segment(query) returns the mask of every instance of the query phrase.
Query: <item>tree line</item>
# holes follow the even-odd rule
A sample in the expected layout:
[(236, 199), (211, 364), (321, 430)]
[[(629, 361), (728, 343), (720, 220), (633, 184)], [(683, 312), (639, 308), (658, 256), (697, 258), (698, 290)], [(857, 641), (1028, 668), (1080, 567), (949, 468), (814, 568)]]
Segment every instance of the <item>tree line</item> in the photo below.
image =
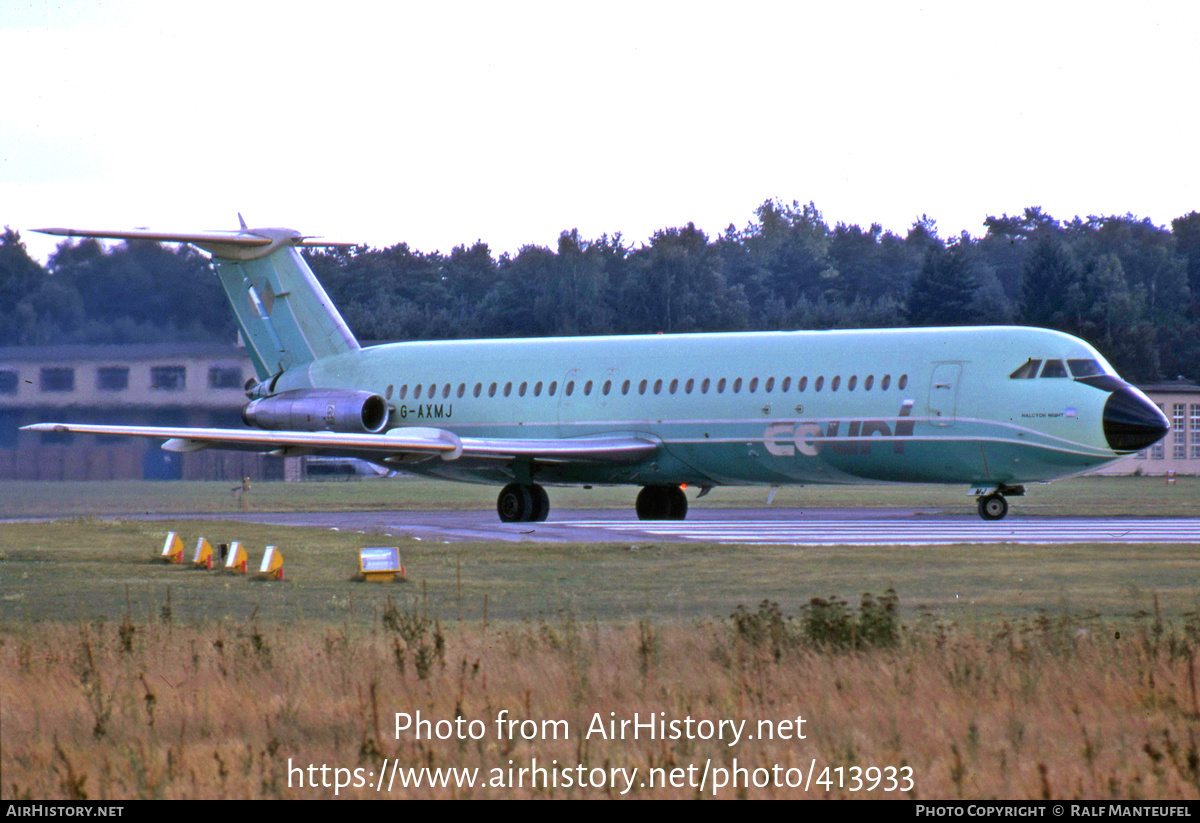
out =
[[(304, 252), (310, 264), (360, 340), (383, 340), (993, 324), (1035, 325), (1069, 332), (1092, 342), (1123, 375), (1140, 383), (1181, 376), (1200, 380), (1200, 213), (1192, 212), (1162, 227), (1131, 214), (1058, 220), (1038, 208), (985, 219), (985, 235), (940, 238), (935, 221), (923, 215), (903, 236), (875, 226), (828, 224), (813, 203), (761, 203), (748, 225), (711, 237), (691, 224), (659, 230), (647, 242), (634, 245), (618, 234), (585, 239), (575, 230), (562, 232), (554, 249), (531, 244), (499, 257), (482, 241), (443, 252), (420, 252), (403, 243), (380, 249), (363, 246)], [(188, 247), (134, 241), (107, 250), (95, 241), (63, 242), (43, 266), (28, 256), (18, 234), (8, 228), (0, 239), (0, 345), (230, 340), (234, 323), (205, 256)]]

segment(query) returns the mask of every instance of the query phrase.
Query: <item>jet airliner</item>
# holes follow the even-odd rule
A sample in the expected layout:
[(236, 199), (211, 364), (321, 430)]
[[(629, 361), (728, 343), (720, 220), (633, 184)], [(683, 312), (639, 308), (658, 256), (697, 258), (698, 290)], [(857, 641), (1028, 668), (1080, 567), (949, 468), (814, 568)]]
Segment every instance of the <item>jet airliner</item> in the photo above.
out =
[(1025, 485), (1082, 473), (1158, 442), (1170, 430), (1166, 416), (1143, 393), (1123, 380), (1091, 345), (1065, 333), (1029, 327), (975, 327), (619, 336), (403, 342), (361, 347), (301, 255), (302, 247), (329, 245), (284, 228), (249, 229), (243, 220), (239, 230), (178, 233), (40, 229), (57, 236), (189, 243), (209, 253), (254, 367), (241, 429), (38, 423), (26, 430), (161, 438), (165, 450), (236, 449), (281, 456), (311, 454), (354, 456), (388, 468), (449, 480), (500, 485), (497, 512), (504, 522), (545, 520), (550, 509), (546, 485), (639, 485), (635, 511), (641, 520), (684, 519), (687, 509), (686, 485), (706, 493), (717, 486), (905, 482), (964, 484), (977, 499), (979, 515), (989, 521), (1005, 517), (1010, 496), (1024, 495)]

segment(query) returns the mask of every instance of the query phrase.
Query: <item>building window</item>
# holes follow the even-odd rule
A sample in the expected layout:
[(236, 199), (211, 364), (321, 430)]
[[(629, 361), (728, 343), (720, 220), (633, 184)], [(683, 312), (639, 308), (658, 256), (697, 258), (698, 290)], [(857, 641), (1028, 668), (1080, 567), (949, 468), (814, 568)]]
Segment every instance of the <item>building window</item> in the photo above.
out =
[(1151, 447), (1151, 459), (1156, 460), (1163, 460), (1165, 456), (1165, 452), (1163, 444), (1161, 442)]
[(102, 367), (97, 370), (96, 387), (102, 391), (119, 391), (128, 389), (129, 368), (125, 367)]
[(210, 389), (241, 389), (243, 384), (241, 368), (235, 367), (210, 367), (208, 375), (208, 385)]
[(1195, 403), (1190, 405), (1190, 423), (1191, 459), (1200, 460), (1200, 403)]
[(1183, 460), (1187, 457), (1186, 442), (1187, 437), (1186, 422), (1186, 404), (1176, 402), (1172, 407), (1173, 449), (1173, 458)]
[(186, 368), (182, 366), (160, 366), (151, 368), (151, 388), (166, 391), (183, 391), (186, 386)]
[(45, 392), (70, 392), (74, 390), (74, 368), (41, 368), (40, 373), (40, 389)]
[(0, 372), (0, 394), (11, 395), (17, 394), (19, 379), (18, 371), (4, 370)]

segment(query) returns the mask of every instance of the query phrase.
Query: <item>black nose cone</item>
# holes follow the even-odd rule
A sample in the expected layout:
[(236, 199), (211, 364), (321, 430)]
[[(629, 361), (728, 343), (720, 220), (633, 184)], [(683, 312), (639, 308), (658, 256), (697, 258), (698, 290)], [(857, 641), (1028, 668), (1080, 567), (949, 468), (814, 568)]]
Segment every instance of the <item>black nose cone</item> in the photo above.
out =
[(1168, 420), (1161, 410), (1139, 391), (1127, 386), (1114, 391), (1105, 405), (1103, 416), (1103, 428), (1108, 442), (1113, 451), (1121, 453), (1136, 452), (1147, 448), (1161, 440), (1170, 429)]

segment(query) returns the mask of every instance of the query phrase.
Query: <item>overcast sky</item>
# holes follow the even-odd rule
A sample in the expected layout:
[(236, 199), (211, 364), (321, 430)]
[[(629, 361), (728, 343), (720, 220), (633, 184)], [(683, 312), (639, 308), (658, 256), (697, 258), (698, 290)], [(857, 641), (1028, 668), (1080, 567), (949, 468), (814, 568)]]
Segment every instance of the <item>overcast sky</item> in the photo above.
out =
[(619, 231), (632, 243), (644, 243), (655, 230), (692, 221), (711, 234), (746, 224), (764, 199), (814, 201), (827, 220), (904, 231), (923, 213), (937, 220), (942, 236), (983, 233), (983, 217), (1040, 205), (1056, 217), (1131, 212), (1162, 224), (1200, 207), (1197, 82), (1200, 77), (1200, 3), (918, 2), (377, 2), (104, 2), (3, 0), (0, 4), (0, 222), (21, 231), (32, 254), (43, 259), (56, 242), (27, 232), (37, 226), (180, 229), (235, 228), (237, 211), (252, 225), (283, 225), (311, 234), (381, 246), (404, 241), (425, 252), (483, 239), (498, 253), (528, 244), (553, 245), (560, 230), (576, 227), (588, 238)]

